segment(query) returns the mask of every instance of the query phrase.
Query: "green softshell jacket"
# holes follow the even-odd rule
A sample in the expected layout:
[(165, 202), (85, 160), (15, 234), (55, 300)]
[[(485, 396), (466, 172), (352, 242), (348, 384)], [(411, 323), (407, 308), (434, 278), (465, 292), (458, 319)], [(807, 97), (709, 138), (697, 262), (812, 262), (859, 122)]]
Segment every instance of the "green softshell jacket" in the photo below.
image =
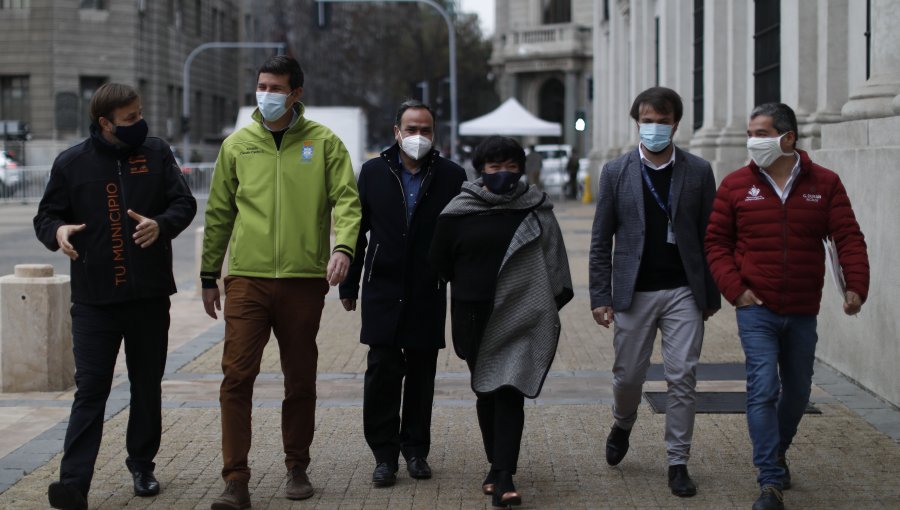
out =
[(329, 128), (303, 117), (304, 107), (299, 102), (294, 108), (300, 118), (284, 135), (279, 151), (271, 134), (263, 125), (258, 108), (253, 114), (254, 122), (227, 137), (222, 145), (217, 159), (206, 210), (201, 273), (202, 278), (218, 278), (230, 239), (228, 274), (268, 278), (324, 278), (330, 254), (331, 212), (334, 208), (335, 251), (341, 251), (353, 258), (361, 217), (361, 210), (355, 178), (349, 154), (341, 140)]

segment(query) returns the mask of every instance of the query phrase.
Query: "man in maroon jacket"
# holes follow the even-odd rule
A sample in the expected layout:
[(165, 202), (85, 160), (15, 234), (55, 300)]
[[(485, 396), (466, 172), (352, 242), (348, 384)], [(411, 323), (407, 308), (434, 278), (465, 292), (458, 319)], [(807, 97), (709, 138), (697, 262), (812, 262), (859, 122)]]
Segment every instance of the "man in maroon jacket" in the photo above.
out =
[(706, 235), (706, 252), (711, 272), (724, 297), (735, 306), (740, 339), (746, 358), (747, 384), (747, 419), (761, 491), (753, 510), (783, 509), (782, 491), (791, 485), (785, 457), (809, 400), (817, 335), (816, 322), (823, 288), (825, 255), (822, 239), (833, 238), (845, 279), (844, 310), (849, 316), (858, 313), (868, 293), (869, 269), (866, 245), (845, 190), (837, 174), (812, 162), (806, 152), (796, 149), (797, 123), (793, 110), (780, 102), (758, 105), (750, 115), (747, 146), (752, 162), (726, 177), (718, 188)]

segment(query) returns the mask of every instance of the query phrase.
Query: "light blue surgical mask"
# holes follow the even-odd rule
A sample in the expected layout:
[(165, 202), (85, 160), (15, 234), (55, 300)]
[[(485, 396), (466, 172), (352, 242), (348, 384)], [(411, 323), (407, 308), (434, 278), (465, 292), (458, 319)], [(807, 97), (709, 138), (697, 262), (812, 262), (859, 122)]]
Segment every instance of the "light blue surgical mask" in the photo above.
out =
[(289, 94), (276, 93), (274, 92), (256, 92), (257, 103), (261, 114), (266, 121), (271, 122), (275, 121), (282, 117), (288, 109), (285, 104)]
[(673, 126), (666, 124), (642, 123), (639, 126), (641, 142), (645, 148), (651, 152), (656, 153), (663, 151), (671, 142)]

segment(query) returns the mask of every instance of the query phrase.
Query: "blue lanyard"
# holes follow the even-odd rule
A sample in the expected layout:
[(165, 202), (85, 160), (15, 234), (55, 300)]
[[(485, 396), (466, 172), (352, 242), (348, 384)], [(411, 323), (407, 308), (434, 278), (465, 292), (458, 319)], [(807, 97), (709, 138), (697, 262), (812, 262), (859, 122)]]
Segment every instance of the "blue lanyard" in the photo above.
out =
[(650, 179), (645, 165), (642, 164), (642, 174), (644, 181), (659, 207), (665, 212), (670, 223), (672, 219), (671, 211), (672, 195), (672, 187), (670, 182), (668, 199), (668, 203), (664, 205), (658, 193), (655, 189)]

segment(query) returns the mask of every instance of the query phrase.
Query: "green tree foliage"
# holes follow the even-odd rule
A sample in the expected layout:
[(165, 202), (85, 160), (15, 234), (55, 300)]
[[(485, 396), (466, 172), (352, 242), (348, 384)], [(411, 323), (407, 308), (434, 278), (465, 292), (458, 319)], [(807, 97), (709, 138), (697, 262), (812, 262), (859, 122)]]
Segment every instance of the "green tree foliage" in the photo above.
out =
[[(416, 84), (426, 80), (429, 84), (429, 103), (437, 111), (439, 142), (447, 149), (450, 117), (448, 39), (446, 22), (434, 8), (421, 3), (389, 3), (385, 2), (330, 4), (326, 27), (318, 27), (318, 4), (312, 0), (296, 0), (288, 2), (267, 0), (252, 3), (253, 14), (259, 21), (258, 40), (288, 41), (290, 54), (299, 60), (305, 72), (304, 103), (317, 106), (360, 106), (367, 112), (370, 144), (379, 148), (392, 144), (392, 127), (397, 106), (406, 98), (421, 98), (422, 91)], [(497, 106), (499, 101), (490, 78), (489, 62), (492, 44), (482, 35), (476, 15), (459, 13), (455, 18), (458, 83), (458, 112), (460, 122), (483, 114)]]

